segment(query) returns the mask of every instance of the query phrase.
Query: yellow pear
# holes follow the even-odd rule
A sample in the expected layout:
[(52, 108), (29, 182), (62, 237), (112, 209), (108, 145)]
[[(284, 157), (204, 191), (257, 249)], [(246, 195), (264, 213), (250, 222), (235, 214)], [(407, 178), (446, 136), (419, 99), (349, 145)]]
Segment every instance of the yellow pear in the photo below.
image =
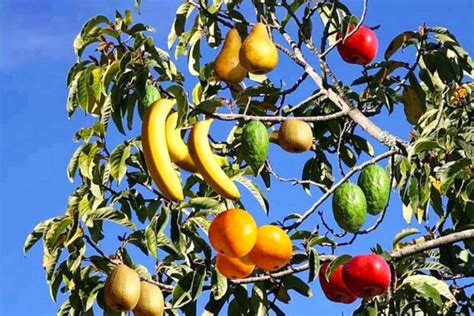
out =
[(288, 119), (282, 123), (281, 127), (278, 133), (278, 142), (281, 147), (285, 150), (289, 152), (296, 153), (301, 153), (306, 151), (310, 149), (312, 145), (313, 141), (313, 136), (311, 127), (305, 122), (297, 119)]
[(269, 37), (265, 24), (261, 23), (257, 23), (246, 39), (244, 41), (240, 50), (240, 62), (250, 73), (257, 74), (264, 74), (274, 69), (278, 62), (278, 55), (277, 48)]
[(240, 82), (244, 79), (247, 74), (247, 70), (240, 64), (239, 57), (239, 51), (242, 44), (240, 36), (236, 28), (229, 31), (224, 42), (223, 47), (221, 51), (217, 57), (215, 61), (214, 68), (216, 74), (218, 78), (224, 81), (235, 84)]
[(162, 293), (159, 287), (148, 282), (142, 280), (141, 285), (140, 297), (138, 303), (133, 311), (135, 316), (162, 316), (164, 312), (164, 298)]
[(104, 297), (106, 305), (111, 309), (115, 311), (128, 311), (133, 310), (139, 301), (140, 293), (140, 279), (137, 273), (132, 269), (123, 264), (122, 264), (115, 267), (114, 269), (107, 279), (104, 286)]

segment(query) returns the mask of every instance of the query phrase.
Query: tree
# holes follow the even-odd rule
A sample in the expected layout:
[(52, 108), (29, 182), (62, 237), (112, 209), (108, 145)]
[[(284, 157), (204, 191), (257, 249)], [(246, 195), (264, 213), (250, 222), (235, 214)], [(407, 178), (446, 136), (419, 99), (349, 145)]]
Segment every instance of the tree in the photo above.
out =
[[(230, 1), (189, 1), (180, 4), (168, 40), (169, 51), (174, 47), (175, 56), (187, 55), (189, 79), (199, 81), (191, 92), (184, 89), (185, 77), (173, 62), (167, 50), (156, 47), (150, 35), (151, 26), (133, 22), (131, 11), (117, 12), (114, 20), (100, 14), (87, 21), (73, 43), (78, 59), (69, 71), (67, 109), (69, 116), (81, 110), (97, 118), (96, 123), (77, 132), (74, 139), (80, 144), (68, 164), (68, 179), (80, 182), (69, 198), (65, 214), (40, 222), (26, 239), (24, 253), (42, 238), (44, 247), (43, 263), (53, 299), (60, 291), (68, 297), (58, 311), (59, 315), (92, 314), (100, 308), (112, 315), (103, 300), (104, 280), (116, 264), (124, 263), (136, 270), (142, 279), (159, 286), (165, 294), (167, 314), (196, 314), (196, 301), (204, 290), (212, 292), (204, 313), (216, 314), (227, 304), (229, 314), (283, 314), (279, 302), (288, 303), (289, 289), (306, 296), (311, 292), (308, 283), (315, 281), (321, 263), (331, 262), (327, 275), (349, 259), (349, 255), (333, 256), (334, 251), (343, 252), (344, 246), (357, 242), (357, 237), (375, 231), (384, 218), (386, 206), (372, 227), (352, 233), (339, 233), (325, 222), (320, 206), (343, 184), (369, 166), (385, 159), (389, 160), (390, 184), (403, 201), (403, 215), (408, 222), (414, 217), (421, 223), (429, 217), (439, 218), (434, 226), (427, 226), (423, 235), (409, 242), (404, 239), (422, 232), (408, 227), (394, 237), (392, 251), (375, 244), (373, 249), (390, 263), (393, 279), (386, 295), (362, 300), (356, 314), (412, 314), (421, 311), (429, 315), (461, 313), (467, 315), (473, 310), (473, 297), (454, 280), (474, 276), (473, 125), (473, 83), (468, 81), (474, 74), (472, 59), (447, 29), (422, 25), (417, 31), (406, 31), (395, 37), (385, 51), (384, 60), (364, 67), (360, 78), (349, 84), (338, 80), (325, 59), (336, 47), (362, 27), (368, 6), (364, 0), (363, 13), (358, 21), (340, 1)], [(251, 277), (229, 281), (215, 269), (215, 259), (205, 233), (216, 212), (233, 207), (245, 208), (241, 201), (225, 199), (214, 191), (199, 175), (183, 173), (185, 201), (174, 203), (155, 188), (145, 163), (139, 131), (130, 135), (151, 104), (159, 98), (175, 98), (179, 126), (190, 127), (205, 115), (234, 125), (226, 140), (215, 144), (215, 151), (231, 160), (222, 170), (252, 193), (266, 212), (269, 206), (258, 181), (271, 188), (271, 178), (321, 194), (311, 207), (298, 213), (287, 214), (278, 224), (291, 236), (295, 253), (290, 264), (273, 273), (256, 272)], [(249, 75), (245, 85), (229, 85), (215, 78), (212, 58), (202, 58), (203, 51), (221, 46), (224, 33), (235, 26), (244, 37), (257, 20), (264, 23), (269, 30), (281, 57), (292, 61), (302, 74), (297, 81), (285, 86), (262, 75)], [(300, 178), (284, 179), (274, 171), (269, 161), (256, 173), (244, 162), (239, 148), (243, 126), (250, 120), (264, 122), (267, 128), (273, 128), (291, 117), (311, 123), (314, 138), (313, 157), (306, 162)], [(398, 104), (404, 106), (414, 130), (406, 140), (377, 126), (370, 118), (390, 111)], [(129, 228), (111, 255), (98, 246), (105, 237), (104, 220)], [(156, 258), (156, 270), (150, 272), (128, 253), (128, 247), (137, 247), (144, 255)], [(289, 105), (284, 101), (306, 84), (313, 87), (313, 93), (301, 102)], [(409, 63), (395, 59), (397, 51), (412, 45), (417, 53)], [(317, 214), (321, 224), (313, 230), (303, 230), (300, 225)], [(109, 148), (113, 125), (122, 136), (121, 142), (113, 149)], [(388, 149), (384, 152), (375, 154), (371, 141), (381, 143)], [(243, 16), (242, 11), (254, 8), (255, 17)], [(373, 158), (359, 162), (366, 155)]]

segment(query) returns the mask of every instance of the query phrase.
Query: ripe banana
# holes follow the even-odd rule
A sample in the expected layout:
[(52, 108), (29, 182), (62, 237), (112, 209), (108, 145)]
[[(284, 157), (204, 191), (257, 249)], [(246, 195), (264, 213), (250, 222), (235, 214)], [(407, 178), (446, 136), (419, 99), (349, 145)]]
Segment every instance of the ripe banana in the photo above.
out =
[(178, 114), (177, 112), (172, 112), (168, 117), (166, 121), (166, 139), (170, 156), (172, 161), (181, 168), (193, 173), (197, 172), (197, 168), (189, 153), (188, 147), (184, 142), (181, 136), (180, 129), (175, 127), (177, 126)]
[[(177, 112), (172, 112), (168, 117), (166, 121), (166, 137), (171, 160), (177, 165), (181, 168), (188, 171), (192, 173), (199, 172), (194, 162), (189, 153), (188, 147), (182, 139), (180, 129), (175, 127), (177, 126), (178, 114)], [(221, 167), (229, 165), (227, 158), (219, 155), (214, 155), (214, 157), (217, 161), (218, 165)]]
[(200, 173), (203, 177), (218, 194), (230, 199), (240, 199), (240, 194), (238, 189), (232, 180), (224, 172), (219, 165), (213, 153), (208, 140), (208, 135), (212, 119), (207, 119), (198, 122), (193, 126), (189, 140), (188, 145), (191, 156)]
[(166, 137), (166, 127), (165, 121), (175, 102), (173, 99), (161, 99), (154, 102), (147, 111), (143, 120), (141, 136), (143, 151), (147, 167), (153, 180), (164, 195), (174, 201), (179, 201), (184, 198), (181, 183), (177, 173), (173, 166), (168, 149)]

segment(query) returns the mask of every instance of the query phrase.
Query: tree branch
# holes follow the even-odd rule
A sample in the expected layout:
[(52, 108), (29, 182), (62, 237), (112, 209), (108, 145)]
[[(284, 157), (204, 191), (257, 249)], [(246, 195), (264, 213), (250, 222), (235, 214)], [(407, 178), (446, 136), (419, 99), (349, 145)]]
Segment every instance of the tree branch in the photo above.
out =
[(406, 247), (392, 253), (391, 256), (394, 259), (398, 259), (402, 258), (421, 252), (435, 248), (445, 245), (451, 244), (463, 240), (470, 239), (474, 239), (474, 228), (466, 230), (439, 237), (435, 239), (419, 244), (411, 246)]
[(333, 102), (343, 111), (347, 111), (350, 118), (359, 125), (370, 135), (391, 149), (395, 149), (402, 150), (405, 154), (408, 150), (408, 145), (406, 142), (377, 126), (356, 108), (354, 108), (344, 100), (344, 98), (331, 89), (327, 89), (324, 85), (322, 78), (315, 70), (305, 59), (301, 51), (296, 44), (291, 38), (289, 34), (279, 25), (278, 28), (283, 37), (291, 47), (293, 52), (284, 47), (280, 44), (276, 43), (277, 48), (278, 48), (304, 69), (313, 80), (321, 89), (327, 93), (329, 99)]
[(206, 112), (196, 108), (199, 111), (204, 114), (217, 119), (227, 121), (231, 121), (240, 120), (247, 121), (254, 120), (270, 122), (280, 122), (291, 119), (296, 119), (308, 122), (316, 122), (327, 121), (339, 118), (346, 115), (350, 111), (339, 111), (335, 113), (326, 115), (314, 116), (291, 117), (285, 116), (261, 116), (242, 114), (234, 114), (212, 113)]
[[(474, 238), (474, 229), (471, 229), (439, 237), (435, 239), (418, 245), (408, 246), (400, 250), (391, 253), (391, 259), (396, 260), (411, 255), (442, 246), (452, 244), (464, 240)], [(279, 272), (242, 279), (231, 281), (236, 284), (242, 284), (259, 282), (281, 277), (299, 272), (301, 272), (309, 269), (309, 262), (296, 267), (291, 267)], [(323, 255), (319, 257), (321, 262), (325, 262), (333, 260), (337, 256)]]

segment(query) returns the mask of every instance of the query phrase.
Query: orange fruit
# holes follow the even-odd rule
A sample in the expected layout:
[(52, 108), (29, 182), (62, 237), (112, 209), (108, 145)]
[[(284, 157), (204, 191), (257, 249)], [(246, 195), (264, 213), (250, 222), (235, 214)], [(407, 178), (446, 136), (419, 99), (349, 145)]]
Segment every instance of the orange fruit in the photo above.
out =
[(259, 269), (266, 271), (270, 271), (278, 269), (289, 263), (291, 259), (293, 250), (291, 241), (287, 233), (277, 226), (271, 225), (265, 225), (258, 228), (257, 233), (257, 240), (254, 247), (249, 254), (250, 259)]
[(257, 228), (254, 218), (247, 212), (240, 209), (229, 209), (217, 215), (211, 224), (208, 231), (210, 242), (214, 249), (220, 254), (231, 257), (242, 257), (248, 254), (252, 249), (255, 244), (257, 237)]
[(216, 261), (216, 267), (219, 272), (226, 277), (230, 279), (239, 279), (244, 278), (250, 275), (254, 271), (255, 266), (246, 256), (241, 258), (236, 258), (228, 257), (223, 255), (217, 254)]

